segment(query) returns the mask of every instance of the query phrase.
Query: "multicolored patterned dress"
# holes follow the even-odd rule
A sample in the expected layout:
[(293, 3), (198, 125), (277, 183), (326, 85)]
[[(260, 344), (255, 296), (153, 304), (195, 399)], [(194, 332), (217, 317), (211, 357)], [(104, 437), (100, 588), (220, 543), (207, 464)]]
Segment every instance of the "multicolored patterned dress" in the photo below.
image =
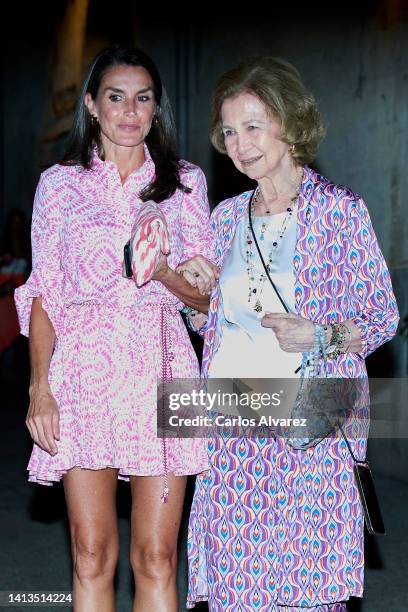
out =
[[(145, 146), (145, 163), (122, 184), (117, 167), (113, 162), (103, 162), (95, 155), (90, 171), (78, 166), (55, 165), (42, 174), (35, 198), (32, 227), (33, 271), (26, 284), (15, 291), (15, 297), (22, 333), (28, 336), (32, 299), (39, 295), (56, 333), (56, 343), (49, 371), (49, 381), (60, 412), (60, 438), (57, 455), (52, 456), (35, 444), (29, 464), (29, 480), (50, 486), (74, 466), (90, 469), (117, 468), (119, 478), (128, 479), (130, 475), (153, 476), (171, 472), (177, 475), (196, 474), (209, 466), (203, 440), (169, 439), (164, 446), (156, 433), (156, 381), (163, 376), (162, 367), (170, 367), (173, 377), (195, 377), (200, 369), (179, 311), (184, 305), (159, 282), (151, 281), (139, 289), (133, 280), (122, 277), (123, 249), (129, 238), (136, 213), (143, 204), (138, 194), (155, 176), (154, 164)], [(197, 254), (211, 256), (211, 237), (205, 177), (198, 167), (185, 163), (181, 178), (183, 184), (191, 189), (191, 194), (176, 190), (173, 196), (158, 205), (166, 218), (171, 242), (168, 264), (174, 269), (180, 262)], [(168, 360), (163, 363), (165, 349)]]
[[(344, 602), (352, 596), (363, 596), (363, 514), (352, 470), (352, 461), (344, 440), (340, 437), (327, 438), (309, 450), (293, 450), (280, 438), (235, 438), (227, 435), (210, 439), (208, 447), (210, 469), (197, 477), (189, 524), (188, 548), (189, 562), (189, 589), (187, 605), (191, 609), (197, 601), (208, 600), (210, 611), (234, 612), (311, 610), (322, 612), (346, 610)], [(364, 358), (395, 334), (399, 317), (389, 275), (372, 227), (367, 209), (361, 198), (347, 188), (335, 185), (305, 165), (297, 213), (296, 244), (293, 259), (295, 313), (314, 321), (324, 324), (352, 319), (360, 331), (363, 344), (361, 355), (346, 353), (327, 363), (327, 375), (333, 377), (366, 377)], [(222, 202), (212, 214), (212, 228), (215, 236), (218, 264), (222, 265), (231, 247), (239, 221), (246, 215), (251, 193), (247, 192)], [(218, 318), (219, 295), (217, 288), (213, 293), (206, 327), (202, 369), (204, 377), (223, 339)], [(365, 457), (366, 439), (357, 435), (350, 440), (356, 455), (361, 459)]]

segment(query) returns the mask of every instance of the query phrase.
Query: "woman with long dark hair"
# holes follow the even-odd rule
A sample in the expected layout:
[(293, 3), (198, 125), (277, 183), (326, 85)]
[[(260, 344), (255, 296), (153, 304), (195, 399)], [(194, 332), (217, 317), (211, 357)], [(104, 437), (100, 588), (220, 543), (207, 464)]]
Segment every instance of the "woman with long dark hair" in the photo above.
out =
[[(176, 574), (176, 545), (187, 475), (197, 473), (208, 467), (205, 449), (201, 440), (161, 439), (156, 436), (156, 381), (163, 376), (194, 377), (199, 373), (197, 362), (179, 311), (185, 304), (206, 311), (208, 282), (201, 282), (199, 291), (173, 271), (183, 259), (210, 253), (209, 213), (204, 175), (199, 168), (177, 158), (175, 132), (170, 105), (157, 68), (148, 56), (137, 49), (116, 47), (103, 50), (94, 61), (84, 83), (64, 160), (42, 173), (36, 194), (32, 224), (33, 271), (26, 284), (15, 292), (22, 333), (30, 337), (31, 374), (30, 401), (27, 424), (35, 444), (28, 468), (30, 481), (48, 485), (63, 479), (71, 532), (74, 573), (75, 610), (114, 610), (113, 579), (118, 556), (118, 537), (115, 501), (117, 478), (130, 480), (132, 499), (132, 527), (131, 560), (136, 586), (134, 610), (177, 611)], [(123, 245), (128, 241), (135, 216), (147, 200), (155, 200), (166, 219), (172, 248), (169, 257), (162, 256), (151, 281), (139, 289), (133, 281), (122, 276)]]

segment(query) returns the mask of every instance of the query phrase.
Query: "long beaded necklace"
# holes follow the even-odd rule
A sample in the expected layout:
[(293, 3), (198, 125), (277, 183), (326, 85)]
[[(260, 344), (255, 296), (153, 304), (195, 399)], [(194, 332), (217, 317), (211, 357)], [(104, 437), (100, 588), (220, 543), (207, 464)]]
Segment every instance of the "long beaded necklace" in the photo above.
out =
[[(267, 276), (263, 270), (257, 280), (255, 277), (255, 270), (254, 253), (252, 249), (253, 239), (251, 229), (248, 222), (246, 240), (246, 259), (248, 279), (248, 302), (250, 306), (259, 316), (263, 309), (261, 299), (264, 286)], [(286, 213), (276, 239), (272, 242), (272, 248), (268, 255), (266, 265), (268, 272), (271, 272), (271, 265), (282, 241), (293, 214), (294, 207), (299, 197), (299, 192), (291, 199), (291, 205), (287, 207)], [(260, 229), (259, 241), (264, 241), (267, 225), (264, 221)], [(257, 197), (259, 194), (259, 188), (258, 186), (250, 203), (252, 215), (254, 209), (254, 205), (257, 201)]]

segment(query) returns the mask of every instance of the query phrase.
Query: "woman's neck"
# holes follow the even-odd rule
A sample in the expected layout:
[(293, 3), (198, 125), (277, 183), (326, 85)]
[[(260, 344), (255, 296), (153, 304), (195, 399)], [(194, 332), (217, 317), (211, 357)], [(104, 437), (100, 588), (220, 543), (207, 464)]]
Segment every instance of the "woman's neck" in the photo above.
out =
[(258, 205), (258, 209), (257, 214), (272, 214), (281, 212), (287, 209), (299, 192), (303, 170), (301, 166), (295, 166), (291, 163), (288, 167), (284, 168), (279, 172), (272, 176), (266, 176), (258, 180), (258, 195), (257, 199)]
[(123, 184), (129, 175), (143, 165), (146, 159), (144, 148), (144, 142), (134, 147), (126, 147), (113, 144), (110, 141), (106, 142), (102, 137), (102, 144), (104, 148), (105, 157), (105, 161), (109, 161), (115, 163), (118, 169)]

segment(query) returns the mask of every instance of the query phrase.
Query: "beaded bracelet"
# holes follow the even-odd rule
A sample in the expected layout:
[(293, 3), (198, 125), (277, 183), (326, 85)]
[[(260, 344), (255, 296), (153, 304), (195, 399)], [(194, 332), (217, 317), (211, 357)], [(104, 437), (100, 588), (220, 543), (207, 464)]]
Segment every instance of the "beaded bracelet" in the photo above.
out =
[(196, 329), (193, 324), (193, 320), (195, 316), (201, 314), (200, 311), (188, 306), (185, 306), (181, 311), (190, 321), (189, 325), (192, 330), (197, 333), (202, 335), (207, 324), (208, 318), (206, 321), (199, 329)]
[(181, 312), (187, 316), (196, 316), (191, 314), (194, 312), (194, 313), (198, 312), (196, 310), (189, 306), (184, 306), (181, 310)]
[(314, 324), (314, 342), (312, 351), (303, 353), (303, 357), (301, 371), (301, 376), (303, 377), (307, 370), (309, 377), (317, 377), (319, 373), (319, 360), (322, 356), (324, 368), (326, 365), (326, 359), (327, 355), (326, 350), (326, 333), (327, 329), (321, 324)]
[[(350, 346), (351, 342), (351, 332), (348, 328), (344, 323), (334, 323), (330, 325), (332, 332), (331, 337), (327, 347), (326, 348), (327, 357), (331, 359), (336, 359), (341, 354), (347, 352)], [(346, 334), (348, 334), (348, 343), (346, 347)]]

